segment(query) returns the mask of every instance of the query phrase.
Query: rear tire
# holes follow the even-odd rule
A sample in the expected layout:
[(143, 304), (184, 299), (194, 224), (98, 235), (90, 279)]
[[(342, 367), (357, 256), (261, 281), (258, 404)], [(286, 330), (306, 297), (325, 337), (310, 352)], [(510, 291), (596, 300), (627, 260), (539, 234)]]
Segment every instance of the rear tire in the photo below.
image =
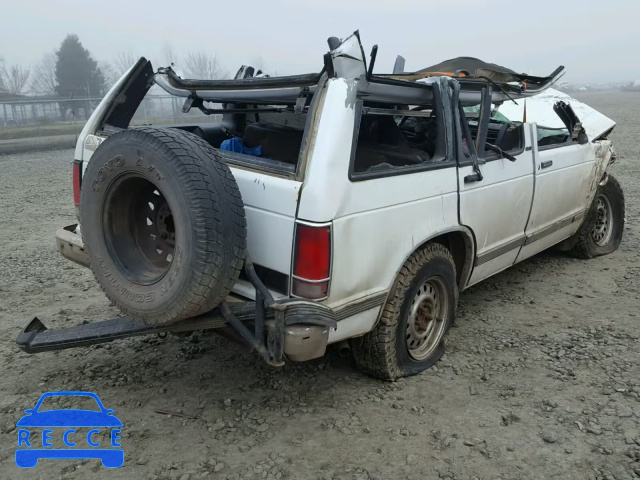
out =
[(379, 321), (372, 331), (364, 336), (351, 341), (352, 351), (358, 368), (365, 373), (384, 380), (394, 381), (401, 377), (417, 374), (429, 368), (441, 358), (445, 350), (444, 337), (454, 321), (458, 297), (455, 264), (450, 252), (442, 245), (434, 243), (427, 245), (409, 258), (401, 269), (393, 286), (386, 304), (383, 308)]
[(228, 294), (238, 278), (245, 257), (246, 233), (243, 203), (235, 180), (228, 167), (211, 146), (195, 135), (179, 130), (164, 128), (136, 128), (114, 134), (99, 147), (91, 159), (84, 175), (81, 193), (81, 213), (83, 240), (90, 257), (90, 267), (108, 298), (127, 315), (149, 324), (167, 323), (202, 314), (216, 307)]
[(591, 206), (583, 223), (574, 238), (575, 244), (567, 253), (577, 258), (588, 259), (598, 256), (609, 254), (617, 249), (621, 242), (624, 228), (625, 214), (625, 204), (623, 191), (617, 179), (609, 174), (607, 181), (604, 185), (599, 186)]

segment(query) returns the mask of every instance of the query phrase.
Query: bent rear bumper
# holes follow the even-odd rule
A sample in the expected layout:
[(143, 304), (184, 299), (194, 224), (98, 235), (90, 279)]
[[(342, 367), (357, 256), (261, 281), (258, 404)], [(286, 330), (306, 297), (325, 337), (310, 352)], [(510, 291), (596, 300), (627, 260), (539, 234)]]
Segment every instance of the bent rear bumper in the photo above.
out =
[(81, 235), (76, 232), (78, 228), (78, 224), (74, 224), (58, 229), (55, 234), (56, 243), (58, 250), (62, 256), (74, 262), (86, 267), (89, 267), (89, 256), (85, 250)]
[(305, 361), (322, 356), (325, 352), (330, 329), (337, 326), (333, 311), (321, 305), (299, 300), (287, 299), (284, 303), (276, 302), (270, 306), (262, 307), (254, 302), (242, 302), (236, 301), (224, 302), (221, 306), (206, 314), (173, 323), (161, 325), (148, 325), (127, 317), (120, 317), (108, 320), (87, 323), (60, 329), (49, 329), (35, 316), (18, 336), (15, 343), (24, 351), (31, 354), (109, 342), (114, 340), (147, 334), (215, 329), (231, 326), (240, 333), (246, 343), (260, 353), (267, 363), (276, 366), (282, 366), (284, 357), (294, 361)]
[[(88, 323), (68, 328), (49, 330), (36, 316), (17, 337), (17, 345), (28, 353), (56, 350), (107, 342), (122, 338), (153, 333), (184, 331), (233, 327), (247, 344), (259, 353), (266, 362), (274, 366), (283, 366), (284, 357), (294, 361), (305, 361), (324, 355), (331, 327), (336, 328), (340, 313), (320, 303), (294, 298), (274, 299), (271, 293), (257, 275), (251, 261), (247, 257), (244, 268), (248, 280), (256, 289), (256, 302), (235, 301), (231, 296), (214, 310), (200, 316), (165, 325), (148, 325), (127, 317)], [(58, 249), (64, 257), (84, 266), (89, 266), (89, 256), (84, 247), (77, 225), (71, 225), (58, 230), (55, 235)]]

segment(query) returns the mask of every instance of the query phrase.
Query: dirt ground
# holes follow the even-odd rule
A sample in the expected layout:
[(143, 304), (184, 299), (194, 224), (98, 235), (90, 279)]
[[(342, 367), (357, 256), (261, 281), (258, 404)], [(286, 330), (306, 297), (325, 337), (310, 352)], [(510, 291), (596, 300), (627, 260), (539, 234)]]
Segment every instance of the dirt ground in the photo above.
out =
[[(640, 94), (614, 92), (580, 95), (586, 101), (618, 121), (613, 137), (620, 158), (612, 169), (624, 187), (627, 204), (627, 223), (623, 243), (615, 254), (588, 261), (576, 260), (549, 251), (462, 293), (458, 323), (448, 336), (446, 357), (429, 372), (391, 384), (365, 377), (334, 348), (322, 359), (273, 371), (253, 354), (214, 334), (195, 334), (190, 337), (139, 337), (106, 345), (30, 356), (15, 347), (15, 336), (35, 314), (52, 328), (113, 317), (117, 311), (108, 304), (89, 271), (61, 259), (54, 246), (53, 232), (75, 220), (71, 196), (71, 150), (0, 156), (0, 463), (0, 478), (227, 479), (532, 479), (640, 479), (640, 280), (640, 186), (638, 182), (640, 171)], [(123, 422), (124, 467), (107, 470), (96, 461), (42, 460), (34, 470), (19, 470), (13, 462), (17, 438), (15, 422), (47, 390), (83, 390), (96, 392)], [(155, 410), (175, 412), (170, 417)]]

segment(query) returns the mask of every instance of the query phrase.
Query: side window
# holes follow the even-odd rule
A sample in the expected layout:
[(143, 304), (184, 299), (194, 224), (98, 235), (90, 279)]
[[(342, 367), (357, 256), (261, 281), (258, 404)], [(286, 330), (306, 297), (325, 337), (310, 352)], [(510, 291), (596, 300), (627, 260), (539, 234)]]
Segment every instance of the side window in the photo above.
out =
[(569, 131), (566, 127), (561, 127), (555, 128), (538, 125), (537, 128), (537, 141), (539, 147), (553, 147), (569, 145), (571, 144), (571, 135)]
[(354, 179), (408, 173), (446, 162), (444, 123), (436, 108), (426, 106), (409, 108), (377, 108), (365, 106), (362, 109), (350, 173)]
[(544, 122), (539, 122), (537, 127), (538, 135), (538, 145), (541, 150), (577, 144), (585, 144), (589, 141), (583, 126), (578, 117), (573, 110), (570, 104), (561, 100), (556, 102), (553, 107), (554, 116), (549, 112), (549, 117), (553, 119), (554, 124), (562, 123), (565, 126), (552, 128), (544, 125)]
[[(486, 144), (497, 147), (502, 151), (515, 156), (521, 153), (524, 149), (524, 138), (523, 123), (511, 121), (492, 105), (487, 131)], [(473, 106), (464, 107), (465, 116), (468, 123), (474, 145), (477, 141), (479, 121), (480, 104)], [(499, 154), (485, 145), (483, 156), (483, 160), (488, 161), (501, 158)]]

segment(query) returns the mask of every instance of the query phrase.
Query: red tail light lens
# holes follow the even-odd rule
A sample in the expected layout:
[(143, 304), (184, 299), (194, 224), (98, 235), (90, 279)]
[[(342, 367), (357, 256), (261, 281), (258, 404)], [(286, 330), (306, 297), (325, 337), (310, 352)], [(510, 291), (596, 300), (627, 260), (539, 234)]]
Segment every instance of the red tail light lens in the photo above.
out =
[(77, 207), (80, 203), (80, 191), (81, 187), (82, 167), (82, 160), (74, 160), (73, 165), (73, 193), (74, 203)]
[(320, 280), (327, 279), (329, 275), (330, 243), (330, 231), (328, 226), (320, 227), (313, 227), (302, 224), (298, 224), (296, 234), (296, 246), (294, 274), (298, 277), (310, 280)]
[(331, 232), (329, 226), (312, 226), (304, 224), (297, 224), (296, 230), (292, 293), (296, 296), (312, 299), (318, 299), (325, 298), (328, 294), (331, 258)]

